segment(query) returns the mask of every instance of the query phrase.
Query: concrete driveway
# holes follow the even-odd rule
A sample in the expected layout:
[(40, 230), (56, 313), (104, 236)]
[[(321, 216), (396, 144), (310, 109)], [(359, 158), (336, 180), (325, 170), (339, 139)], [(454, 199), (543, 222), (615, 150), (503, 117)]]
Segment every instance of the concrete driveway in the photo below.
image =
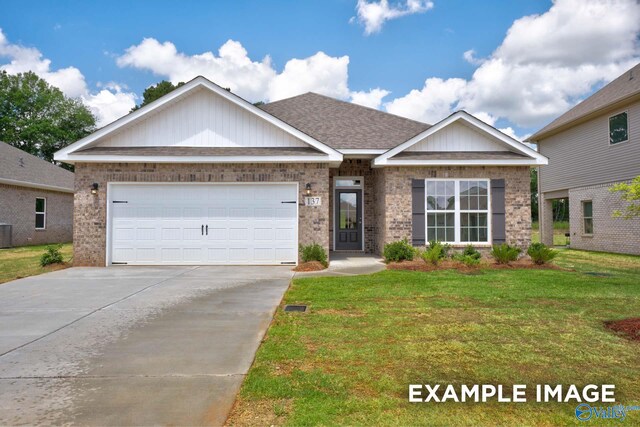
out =
[(223, 423), (233, 403), (236, 394), (292, 276), (291, 267), (111, 267), (107, 268), (74, 268), (14, 281), (0, 286), (0, 424), (163, 425), (219, 425)]

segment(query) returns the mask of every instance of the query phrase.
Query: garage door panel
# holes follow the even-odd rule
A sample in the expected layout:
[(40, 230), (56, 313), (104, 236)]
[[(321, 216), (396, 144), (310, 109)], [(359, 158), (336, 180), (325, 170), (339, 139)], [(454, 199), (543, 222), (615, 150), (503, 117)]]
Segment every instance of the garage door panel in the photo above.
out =
[[(297, 204), (281, 204), (281, 201), (297, 201), (297, 186), (292, 184), (261, 184), (244, 183), (232, 185), (224, 184), (201, 185), (179, 184), (123, 185), (111, 184), (110, 199), (128, 202), (112, 205), (110, 224), (111, 230), (111, 261), (135, 264), (279, 264), (283, 262), (295, 262), (297, 258)], [(201, 228), (208, 225), (208, 233)]]

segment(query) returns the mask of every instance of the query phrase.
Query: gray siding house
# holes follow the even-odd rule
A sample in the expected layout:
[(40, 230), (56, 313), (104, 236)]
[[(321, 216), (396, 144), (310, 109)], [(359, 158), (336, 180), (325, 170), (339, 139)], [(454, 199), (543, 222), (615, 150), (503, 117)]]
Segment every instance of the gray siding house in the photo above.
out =
[(3, 243), (2, 247), (72, 242), (73, 214), (73, 196), (74, 174), (61, 168), (0, 141), (0, 224), (11, 226), (11, 239)]
[(615, 183), (628, 181), (640, 174), (640, 63), (530, 137), (529, 141), (537, 143), (541, 154), (549, 158), (549, 165), (539, 168), (539, 211), (541, 239), (546, 245), (553, 242), (553, 226), (552, 203), (553, 199), (568, 198), (570, 215), (570, 246), (579, 249), (636, 254), (640, 254), (640, 219), (614, 218), (614, 211), (625, 209), (625, 204), (616, 193), (609, 192), (609, 188)]

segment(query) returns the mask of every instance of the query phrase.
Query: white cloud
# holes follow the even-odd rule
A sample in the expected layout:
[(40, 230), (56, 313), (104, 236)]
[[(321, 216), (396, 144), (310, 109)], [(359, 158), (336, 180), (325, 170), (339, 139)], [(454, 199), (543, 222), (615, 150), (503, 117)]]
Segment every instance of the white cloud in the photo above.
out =
[(408, 15), (425, 12), (433, 8), (433, 2), (426, 0), (406, 0), (404, 5), (399, 4), (390, 6), (388, 0), (382, 0), (370, 2), (366, 0), (358, 0), (356, 7), (357, 16), (351, 18), (350, 22), (358, 22), (365, 26), (365, 34), (368, 35), (379, 32), (386, 21), (399, 18)]
[(481, 65), (484, 61), (480, 59), (475, 56), (476, 54), (475, 50), (471, 49), (472, 50), (468, 50), (463, 53), (463, 58), (469, 63), (473, 65)]
[[(435, 112), (442, 114), (440, 118), (457, 109), (488, 112), (495, 119), (504, 118), (521, 127), (539, 127), (566, 111), (593, 89), (595, 85), (609, 81), (637, 63), (640, 58), (638, 39), (640, 32), (640, 4), (635, 0), (556, 0), (550, 10), (540, 15), (527, 16), (514, 22), (502, 43), (489, 58), (477, 59), (473, 50), (463, 53), (466, 61), (479, 65), (470, 80), (452, 79), (436, 79), (439, 90), (434, 90), (434, 78), (427, 79), (423, 88), (410, 93), (387, 104), (389, 112), (422, 120), (433, 117)], [(450, 94), (442, 94), (443, 88), (449, 88)], [(444, 107), (448, 104), (450, 108), (445, 112)], [(433, 105), (441, 105), (435, 111)]]
[(351, 93), (351, 102), (360, 105), (372, 108), (379, 109), (382, 103), (382, 99), (387, 96), (390, 92), (386, 90), (380, 88), (376, 88), (368, 91), (356, 91)]
[(428, 78), (421, 90), (413, 90), (404, 97), (398, 98), (385, 104), (385, 108), (390, 113), (433, 124), (441, 120), (450, 114), (455, 109), (455, 105), (464, 93), (467, 85), (466, 81), (462, 79), (449, 79), (445, 80), (438, 78)]
[(349, 97), (348, 81), (348, 68), (349, 56), (331, 57), (322, 52), (318, 53), (306, 59), (291, 59), (286, 63), (282, 73), (276, 75), (270, 83), (266, 99), (272, 101), (289, 97), (302, 93), (313, 91), (329, 96), (343, 99)]
[(3, 70), (10, 74), (24, 73), (30, 70), (53, 86), (57, 87), (67, 96), (81, 99), (92, 111), (96, 116), (98, 126), (102, 126), (127, 113), (135, 104), (135, 94), (122, 91), (120, 87), (110, 86), (96, 93), (91, 93), (87, 85), (84, 75), (75, 67), (69, 67), (56, 70), (51, 70), (51, 61), (44, 57), (38, 49), (10, 43), (0, 28), (0, 58), (8, 58), (10, 62), (0, 66), (0, 70)]
[(334, 57), (320, 51), (309, 57), (301, 59), (294, 58), (287, 61), (281, 73), (275, 70), (268, 55), (261, 61), (252, 60), (240, 42), (229, 40), (220, 47), (217, 55), (209, 51), (200, 54), (188, 55), (178, 51), (175, 45), (168, 41), (163, 43), (151, 38), (146, 38), (142, 42), (127, 49), (123, 55), (117, 58), (118, 66), (147, 70), (168, 79), (174, 83), (185, 82), (201, 75), (224, 87), (229, 87), (235, 93), (251, 101), (273, 101), (311, 91), (346, 100), (350, 95), (348, 84), (349, 56)]

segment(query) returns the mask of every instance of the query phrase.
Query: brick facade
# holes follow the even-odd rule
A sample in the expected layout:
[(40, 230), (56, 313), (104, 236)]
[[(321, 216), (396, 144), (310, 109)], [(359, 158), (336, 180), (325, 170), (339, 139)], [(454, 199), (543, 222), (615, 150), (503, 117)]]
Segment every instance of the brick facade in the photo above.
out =
[(412, 232), (411, 185), (412, 179), (442, 178), (476, 178), (505, 179), (506, 231), (506, 240), (510, 244), (525, 248), (530, 244), (531, 238), (530, 172), (529, 166), (515, 167), (465, 167), (391, 167), (382, 169), (382, 175), (377, 178), (378, 186), (384, 195), (384, 202), (378, 201), (378, 205), (385, 208), (379, 212), (378, 219), (380, 226), (378, 232), (378, 253), (385, 243), (407, 238), (411, 242)]
[[(640, 255), (640, 218), (631, 219), (614, 218), (613, 213), (617, 210), (624, 211), (627, 202), (622, 201), (619, 193), (613, 193), (609, 191), (610, 184), (598, 185), (569, 189), (570, 236), (570, 247), (577, 249), (612, 252)], [(592, 201), (593, 213), (593, 232), (591, 236), (584, 235), (583, 230), (582, 201)]]
[[(74, 264), (78, 266), (104, 266), (106, 249), (106, 191), (108, 182), (281, 182), (298, 182), (300, 191), (299, 200), (303, 200), (306, 183), (311, 183), (314, 195), (320, 196), (324, 200), (329, 200), (329, 169), (327, 164), (177, 164), (77, 163), (75, 170), (74, 250)], [(329, 250), (329, 203), (316, 207), (299, 206), (299, 240), (300, 244), (318, 243)], [(91, 195), (90, 188), (94, 182), (99, 184), (98, 195)]]
[[(68, 242), (72, 241), (73, 194), (25, 187), (0, 184), (0, 223), (12, 224), (12, 246), (18, 246)], [(37, 197), (46, 199), (46, 228), (42, 230), (35, 230), (35, 201)]]
[[(299, 240), (300, 244), (319, 243), (328, 251), (333, 245), (333, 176), (364, 176), (363, 202), (364, 238), (365, 252), (381, 254), (385, 243), (405, 238), (411, 240), (412, 219), (411, 212), (411, 179), (440, 178), (470, 178), (505, 179), (506, 224), (507, 242), (523, 247), (529, 246), (531, 235), (530, 188), (529, 167), (395, 167), (371, 169), (369, 159), (346, 159), (339, 168), (330, 168), (325, 164), (307, 164), (303, 165), (281, 164), (262, 165), (258, 164), (105, 164), (81, 163), (76, 165), (74, 228), (74, 260), (76, 265), (101, 266), (105, 264), (106, 241), (106, 189), (109, 182), (299, 182), (301, 202), (306, 184), (311, 183), (313, 193), (328, 201), (319, 207), (299, 206)], [(93, 182), (99, 183), (100, 189), (97, 195), (90, 194), (90, 188)]]

